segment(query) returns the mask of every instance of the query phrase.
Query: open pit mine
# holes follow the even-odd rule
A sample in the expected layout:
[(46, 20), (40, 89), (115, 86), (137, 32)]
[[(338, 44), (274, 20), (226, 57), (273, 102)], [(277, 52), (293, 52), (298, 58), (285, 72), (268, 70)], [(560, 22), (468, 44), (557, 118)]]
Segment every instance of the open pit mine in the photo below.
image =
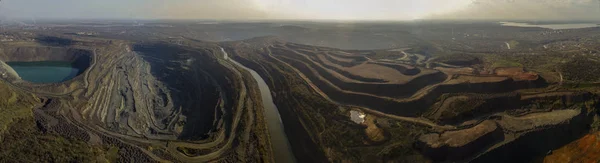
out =
[(559, 62), (575, 66), (564, 67), (558, 64), (545, 72), (537, 65), (499, 66), (498, 57), (466, 52), (460, 55), (446, 53), (438, 54), (430, 49), (444, 49), (440, 46), (423, 45), (381, 50), (349, 50), (296, 43), (277, 37), (259, 37), (235, 41), (209, 42), (187, 37), (176, 37), (142, 40), (137, 36), (90, 36), (73, 35), (66, 32), (43, 32), (37, 33), (13, 31), (4, 33), (18, 39), (0, 43), (0, 162), (24, 161), (89, 162), (476, 162), (565, 161), (565, 154), (597, 156), (598, 151), (584, 154), (578, 142), (594, 142), (599, 135), (593, 133), (598, 126), (598, 97), (595, 91), (570, 81), (577, 74), (578, 66), (592, 61)]
[[(116, 158), (123, 162), (151, 162), (155, 161), (192, 162), (254, 160), (264, 162), (272, 162), (273, 156), (263, 113), (263, 104), (255, 81), (248, 72), (224, 58), (219, 46), (215, 44), (199, 44), (194, 47), (186, 47), (157, 42), (140, 44), (122, 41), (97, 39), (70, 40), (67, 46), (55, 40), (62, 40), (57, 38), (45, 43), (27, 42), (0, 45), (0, 64), (2, 68), (3, 85), (17, 93), (34, 95), (30, 99), (35, 102), (31, 111), (37, 128), (45, 133), (52, 133), (91, 145), (114, 147)], [(6, 63), (17, 62), (38, 62), (41, 61), (67, 62), (82, 71), (73, 78), (64, 82), (52, 83), (36, 83), (25, 80)]]

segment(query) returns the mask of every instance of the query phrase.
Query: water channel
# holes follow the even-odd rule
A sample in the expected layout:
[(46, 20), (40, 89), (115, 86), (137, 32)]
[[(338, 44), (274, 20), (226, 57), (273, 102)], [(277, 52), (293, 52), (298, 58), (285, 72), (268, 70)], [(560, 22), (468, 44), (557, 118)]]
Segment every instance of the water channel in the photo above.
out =
[(275, 104), (274, 104), (270, 89), (266, 83), (258, 73), (251, 69), (246, 67), (232, 59), (229, 58), (227, 53), (221, 47), (225, 59), (228, 60), (250, 72), (253, 77), (257, 82), (259, 87), (262, 99), (263, 104), (265, 108), (265, 116), (267, 123), (267, 125), (270, 135), (273, 152), (275, 158), (275, 162), (280, 163), (295, 163), (295, 158), (284, 130), (284, 126), (281, 119), (279, 112)]

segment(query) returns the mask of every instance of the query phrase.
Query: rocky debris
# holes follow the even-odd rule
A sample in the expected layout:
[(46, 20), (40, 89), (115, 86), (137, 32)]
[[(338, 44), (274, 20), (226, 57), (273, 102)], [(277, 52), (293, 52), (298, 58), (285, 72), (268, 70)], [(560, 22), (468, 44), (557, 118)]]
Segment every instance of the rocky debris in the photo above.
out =
[(11, 67), (4, 62), (0, 60), (0, 77), (5, 80), (11, 82), (13, 82), (21, 80), (21, 79), (17, 72)]
[(516, 81), (528, 80), (532, 81), (536, 80), (539, 76), (537, 73), (525, 71), (525, 69), (521, 67), (508, 67), (504, 68), (496, 68), (494, 71), (495, 74), (499, 76), (505, 76), (513, 78)]
[(519, 117), (506, 116), (502, 116), (502, 119), (497, 121), (500, 126), (504, 129), (508, 131), (516, 133), (525, 132), (546, 127), (554, 126), (569, 120), (575, 117), (580, 114), (581, 114), (581, 110), (566, 109), (568, 110), (556, 110), (551, 112), (543, 113), (535, 113), (529, 114)]
[(424, 154), (435, 160), (441, 161), (444, 160), (448, 161), (453, 160), (462, 160), (472, 155), (481, 150), (488, 145), (499, 141), (503, 139), (503, 134), (502, 129), (498, 127), (494, 121), (487, 120), (471, 128), (461, 130), (442, 132), (444, 133), (432, 133), (423, 135), (418, 139), (417, 145)]
[[(534, 156), (540, 156), (547, 155), (549, 151), (559, 148), (584, 135), (588, 132), (592, 117), (580, 109), (568, 109), (566, 110), (556, 110), (551, 112), (541, 113), (534, 113), (519, 117), (511, 117), (506, 115), (497, 122), (502, 125), (502, 128), (506, 126), (505, 133), (506, 138), (503, 142), (495, 144), (471, 161), (476, 162), (530, 162)], [(520, 120), (523, 122), (517, 122), (513, 120)], [(505, 118), (507, 121), (503, 122)]]
[[(150, 64), (146, 62), (138, 56), (134, 54), (125, 54), (132, 55), (128, 62), (120, 62), (114, 76), (119, 84), (113, 85), (110, 97), (113, 97), (108, 104), (108, 108), (102, 115), (102, 121), (108, 125), (115, 124), (115, 129), (129, 129), (130, 132), (126, 130), (120, 132), (129, 133), (157, 139), (176, 139), (177, 133), (173, 133), (172, 129), (180, 114), (172, 114), (180, 112), (180, 108), (176, 107), (171, 99), (170, 92), (166, 86), (152, 75), (150, 71)], [(116, 123), (117, 122), (127, 122), (126, 124)]]
[[(461, 161), (470, 160), (474, 158), (478, 161), (486, 160), (490, 161), (501, 156), (511, 155), (524, 157), (519, 157), (507, 159), (504, 161), (517, 161), (527, 157), (523, 154), (517, 154), (516, 151), (522, 151), (515, 146), (531, 146), (531, 151), (526, 152), (530, 154), (541, 153), (559, 146), (563, 143), (580, 135), (588, 122), (589, 118), (582, 113), (581, 109), (567, 109), (563, 110), (556, 110), (548, 112), (532, 113), (517, 117), (508, 115), (504, 113), (498, 113), (487, 120), (481, 122), (469, 128), (465, 128), (456, 130), (451, 130), (440, 133), (431, 133), (420, 136), (416, 145), (421, 151), (425, 155), (436, 161)], [(563, 131), (567, 131), (559, 134), (565, 136), (550, 138), (545, 138), (542, 140), (556, 140), (552, 143), (545, 145), (540, 145), (541, 141), (531, 140), (542, 135), (546, 135), (549, 133), (556, 133)]]
[(365, 125), (367, 125), (367, 127), (365, 130), (368, 140), (374, 143), (379, 143), (383, 142), (387, 140), (389, 136), (389, 133), (386, 133), (385, 130), (380, 127), (376, 123), (375, 117), (371, 115), (366, 116)]

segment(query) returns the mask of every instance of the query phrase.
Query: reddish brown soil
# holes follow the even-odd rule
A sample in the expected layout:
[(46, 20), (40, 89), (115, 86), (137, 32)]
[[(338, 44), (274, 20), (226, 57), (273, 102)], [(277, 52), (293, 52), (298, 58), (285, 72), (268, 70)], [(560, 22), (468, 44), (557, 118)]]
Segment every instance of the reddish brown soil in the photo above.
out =
[(471, 128), (465, 129), (464, 130), (450, 131), (440, 134), (430, 134), (422, 136), (420, 140), (428, 144), (432, 148), (439, 148), (445, 146), (456, 147), (460, 147), (472, 142), (498, 129), (497, 125), (492, 121), (486, 121)]
[(597, 133), (592, 133), (585, 136), (576, 141), (573, 142), (567, 145), (552, 152), (552, 154), (545, 157), (543, 162), (550, 163), (564, 163), (575, 162), (588, 163), (598, 162), (600, 159), (600, 132), (595, 132)]
[(386, 140), (386, 138), (384, 130), (378, 127), (375, 123), (375, 117), (371, 115), (369, 115), (366, 117), (365, 124), (367, 125), (367, 129), (366, 127), (365, 132), (370, 141), (375, 142), (381, 142)]
[(474, 74), (474, 69), (469, 67), (459, 68), (450, 68), (440, 67), (436, 67), (435, 69), (443, 72), (449, 74), (459, 74), (470, 75)]
[(495, 70), (495, 74), (499, 76), (505, 76), (513, 78), (513, 79), (518, 81), (521, 80), (534, 80), (538, 79), (538, 74), (533, 72), (526, 72), (523, 68), (519, 67), (510, 67), (508, 68), (498, 68)]

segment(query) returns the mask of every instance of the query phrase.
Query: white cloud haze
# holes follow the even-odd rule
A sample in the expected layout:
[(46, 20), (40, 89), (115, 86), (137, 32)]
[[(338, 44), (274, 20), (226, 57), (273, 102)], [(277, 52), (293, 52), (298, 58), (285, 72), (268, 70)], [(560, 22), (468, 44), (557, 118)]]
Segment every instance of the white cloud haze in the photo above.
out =
[(82, 19), (89, 18), (150, 19), (328, 19), (351, 20), (407, 20), (428, 18), (441, 19), (559, 19), (598, 20), (600, 16), (600, 8), (598, 0), (167, 0), (16, 0), (3, 0), (0, 4), (0, 18), (27, 18), (31, 17), (40, 18)]

